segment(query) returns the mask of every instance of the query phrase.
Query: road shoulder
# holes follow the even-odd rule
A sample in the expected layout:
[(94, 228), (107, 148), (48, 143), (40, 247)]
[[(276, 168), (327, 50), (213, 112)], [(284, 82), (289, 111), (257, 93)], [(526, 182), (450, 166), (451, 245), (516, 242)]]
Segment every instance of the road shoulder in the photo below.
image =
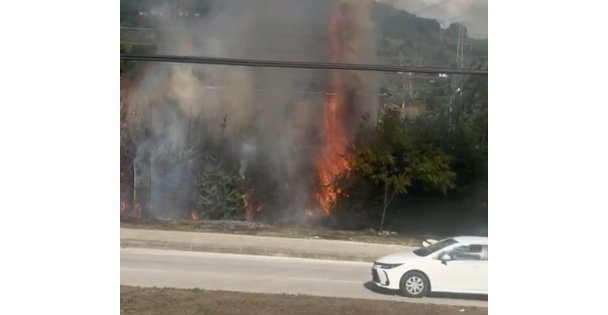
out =
[(397, 252), (412, 250), (415, 247), (390, 244), (379, 244), (349, 241), (314, 239), (304, 239), (213, 233), (205, 233), (140, 229), (121, 228), (121, 247), (148, 248), (227, 253), (292, 257), (371, 262), (382, 256)]

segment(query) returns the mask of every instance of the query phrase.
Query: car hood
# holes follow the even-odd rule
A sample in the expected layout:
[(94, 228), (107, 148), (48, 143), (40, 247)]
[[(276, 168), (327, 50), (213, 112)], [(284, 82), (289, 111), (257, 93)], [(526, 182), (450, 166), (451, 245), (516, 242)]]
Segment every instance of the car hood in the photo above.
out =
[(412, 252), (414, 251), (410, 251), (406, 252), (403, 252), (384, 256), (376, 260), (376, 262), (386, 264), (392, 264), (403, 263), (408, 260), (414, 259), (418, 259), (421, 258)]

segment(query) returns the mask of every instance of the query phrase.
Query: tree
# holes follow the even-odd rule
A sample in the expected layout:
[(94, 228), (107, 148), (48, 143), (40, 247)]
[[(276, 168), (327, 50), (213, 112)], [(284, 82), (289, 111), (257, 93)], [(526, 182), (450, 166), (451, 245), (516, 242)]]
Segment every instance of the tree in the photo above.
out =
[(387, 210), (395, 195), (406, 192), (409, 185), (411, 185), (411, 171), (408, 166), (399, 155), (400, 151), (405, 151), (410, 145), (406, 132), (401, 126), (394, 115), (385, 114), (384, 118), (375, 131), (367, 132), (362, 132), (360, 140), (355, 150), (355, 157), (354, 170), (371, 180), (374, 184), (383, 186), (383, 190), (382, 215), (379, 227), (380, 232), (383, 229)]
[(487, 181), (488, 137), (488, 109), (487, 86), (487, 77), (470, 76), (464, 81), (463, 88), (463, 93), (461, 102), (457, 103), (453, 111), (454, 127), (451, 133), (445, 132), (442, 137), (442, 148), (454, 158), (453, 168), (459, 175), (459, 186), (467, 185), (472, 182), (478, 180), (482, 180)]
[(199, 193), (198, 191), (197, 209), (199, 213), (203, 218), (219, 220), (226, 219), (235, 219), (240, 220), (244, 219), (245, 215), (244, 209), (242, 179), (235, 170), (230, 171), (222, 168), (214, 158), (208, 155), (204, 160), (206, 164), (199, 177), (198, 183)]
[(375, 127), (361, 130), (353, 150), (354, 154), (353, 172), (374, 184), (381, 187), (382, 195), (382, 213), (379, 226), (380, 232), (384, 228), (387, 210), (396, 195), (407, 193), (409, 188), (415, 185), (424, 190), (437, 190), (447, 194), (448, 188), (453, 188), (456, 175), (451, 169), (448, 155), (439, 148), (437, 134), (432, 128), (423, 128), (427, 122), (423, 118), (412, 121), (400, 119), (397, 113), (389, 111), (383, 117), (382, 121)]

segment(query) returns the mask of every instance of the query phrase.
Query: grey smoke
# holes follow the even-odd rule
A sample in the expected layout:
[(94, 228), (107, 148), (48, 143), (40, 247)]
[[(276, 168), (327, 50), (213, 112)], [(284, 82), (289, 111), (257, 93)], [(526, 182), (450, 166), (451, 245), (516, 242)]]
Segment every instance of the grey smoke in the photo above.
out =
[(256, 143), (254, 138), (249, 138), (243, 142), (242, 147), (240, 163), (239, 174), (244, 180), (248, 165), (253, 159), (256, 153), (257, 149)]
[[(149, 163), (151, 188), (149, 214), (158, 217), (184, 217), (196, 201), (196, 179), (205, 162), (199, 160), (200, 153), (212, 147), (222, 152), (221, 164), (231, 166), (242, 178), (262, 178), (256, 189), (268, 192), (287, 219), (293, 219), (313, 206), (311, 198), (314, 180), (313, 160), (319, 147), (317, 132), (322, 121), (325, 97), (323, 93), (304, 94), (299, 91), (313, 90), (323, 92), (327, 86), (328, 72), (321, 70), (301, 70), (159, 63), (150, 66), (148, 73), (131, 94), (132, 114), (140, 123), (136, 139), (137, 150), (136, 163), (143, 164)], [(329, 61), (328, 23), (330, 11), (336, 1), (318, 0), (226, 0), (214, 2), (209, 14), (197, 19), (185, 20), (181, 19), (159, 18), (156, 24), (160, 34), (159, 54), (279, 60)], [(365, 57), (351, 55), (350, 59), (362, 62), (373, 57), (373, 46), (362, 50)], [(359, 83), (377, 89), (374, 80), (361, 74)], [(260, 174), (250, 175), (253, 163)], [(374, 40), (363, 38), (365, 45), (371, 45)], [(374, 104), (373, 99), (366, 104)]]

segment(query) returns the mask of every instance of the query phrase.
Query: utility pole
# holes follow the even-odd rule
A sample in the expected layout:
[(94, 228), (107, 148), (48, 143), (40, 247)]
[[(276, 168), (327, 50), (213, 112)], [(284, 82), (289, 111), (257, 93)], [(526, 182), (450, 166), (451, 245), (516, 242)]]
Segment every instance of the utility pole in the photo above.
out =
[(172, 6), (170, 12), (171, 12), (171, 16), (172, 26), (174, 27), (177, 19), (178, 13), (178, 0), (173, 0), (172, 2)]
[[(409, 95), (409, 97), (411, 103), (414, 98), (413, 93), (413, 81), (414, 79), (411, 73), (408, 74)], [(418, 56), (418, 54), (417, 53), (415, 59), (411, 61), (411, 62), (408, 66), (420, 67), (423, 66), (422, 58)]]
[(460, 69), (464, 68), (464, 44), (465, 46), (464, 39), (464, 27), (463, 25), (459, 23), (459, 30), (457, 46), (457, 52), (456, 59), (457, 67)]
[[(402, 111), (405, 107), (405, 100), (404, 93), (406, 88), (405, 87), (405, 78), (406, 74), (402, 72), (401, 77), (401, 91), (400, 95), (401, 101), (401, 109)], [(404, 62), (403, 57), (401, 50), (399, 50), (399, 64), (400, 66), (404, 66)]]
[[(413, 80), (412, 73), (407, 73), (401, 72), (401, 91), (400, 95), (401, 99), (401, 109), (403, 110), (405, 107), (405, 95), (409, 93), (409, 97), (410, 103), (413, 99)], [(412, 60), (408, 60), (404, 58), (401, 51), (399, 51), (399, 58), (398, 58), (400, 67), (407, 66), (422, 67), (423, 63), (422, 58), (416, 56), (416, 58)]]
[[(462, 100), (462, 76), (452, 76), (450, 82), (450, 92), (448, 112), (448, 129), (451, 133), (453, 126), (453, 109), (455, 105), (456, 101), (456, 94), (460, 94), (458, 96), (459, 100)], [(456, 65), (457, 69), (464, 69), (464, 46), (467, 44), (464, 42), (465, 32), (464, 24), (458, 23), (458, 36), (456, 48)]]

